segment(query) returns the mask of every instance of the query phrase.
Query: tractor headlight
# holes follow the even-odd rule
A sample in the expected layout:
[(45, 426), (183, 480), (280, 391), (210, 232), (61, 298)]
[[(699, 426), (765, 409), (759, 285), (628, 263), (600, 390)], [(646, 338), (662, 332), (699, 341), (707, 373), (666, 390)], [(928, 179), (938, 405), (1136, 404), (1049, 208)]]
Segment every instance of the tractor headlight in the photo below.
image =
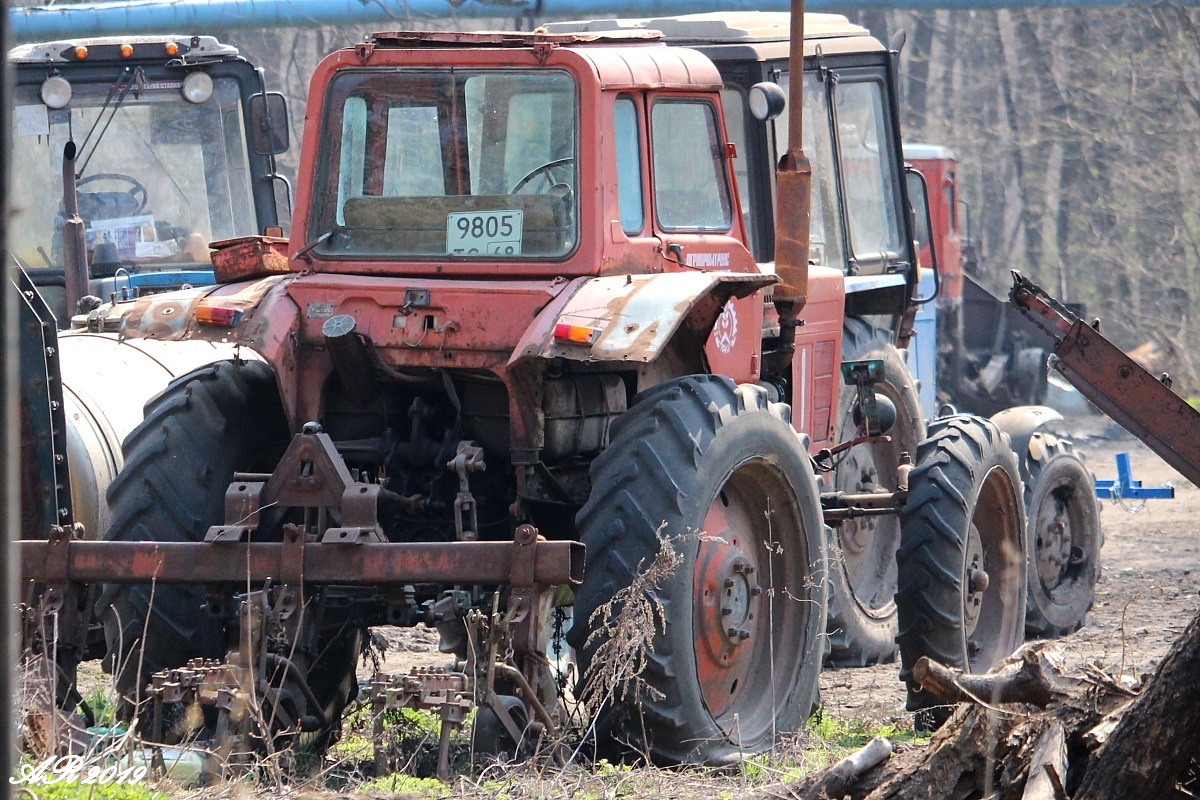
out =
[(192, 72), (184, 79), (182, 87), (182, 94), (187, 101), (196, 104), (202, 103), (209, 99), (213, 92), (213, 79), (205, 72)]
[(72, 88), (70, 83), (64, 78), (60, 76), (53, 76), (46, 79), (40, 88), (40, 96), (45, 105), (53, 109), (61, 109), (69, 103), (72, 97)]

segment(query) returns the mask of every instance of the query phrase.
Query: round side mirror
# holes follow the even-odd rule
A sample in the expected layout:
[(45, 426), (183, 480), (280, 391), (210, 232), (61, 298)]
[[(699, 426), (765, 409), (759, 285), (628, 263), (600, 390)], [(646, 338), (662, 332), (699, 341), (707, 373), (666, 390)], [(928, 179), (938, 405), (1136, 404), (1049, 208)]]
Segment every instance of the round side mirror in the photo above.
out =
[(782, 88), (774, 82), (761, 82), (751, 87), (748, 93), (748, 105), (751, 113), (757, 120), (764, 121), (773, 119), (781, 114), (786, 107), (787, 97)]

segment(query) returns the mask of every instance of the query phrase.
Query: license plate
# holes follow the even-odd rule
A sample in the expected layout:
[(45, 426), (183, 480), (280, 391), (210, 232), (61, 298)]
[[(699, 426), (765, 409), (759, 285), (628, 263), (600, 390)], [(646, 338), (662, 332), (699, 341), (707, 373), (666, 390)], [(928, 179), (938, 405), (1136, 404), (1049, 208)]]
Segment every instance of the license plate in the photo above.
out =
[(523, 222), (523, 212), (518, 210), (453, 213), (447, 214), (447, 253), (457, 255), (495, 254), (502, 255), (517, 255), (521, 253), (521, 246)]

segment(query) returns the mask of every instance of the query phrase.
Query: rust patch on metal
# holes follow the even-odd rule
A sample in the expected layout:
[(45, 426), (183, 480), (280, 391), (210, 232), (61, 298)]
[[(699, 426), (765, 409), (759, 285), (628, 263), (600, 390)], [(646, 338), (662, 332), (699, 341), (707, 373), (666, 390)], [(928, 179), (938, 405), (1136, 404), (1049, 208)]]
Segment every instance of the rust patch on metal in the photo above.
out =
[(289, 242), (286, 238), (263, 236), (249, 236), (212, 242), (209, 247), (213, 249), (212, 262), (214, 274), (218, 283), (228, 283), (280, 274), (286, 274), (290, 272), (287, 250)]

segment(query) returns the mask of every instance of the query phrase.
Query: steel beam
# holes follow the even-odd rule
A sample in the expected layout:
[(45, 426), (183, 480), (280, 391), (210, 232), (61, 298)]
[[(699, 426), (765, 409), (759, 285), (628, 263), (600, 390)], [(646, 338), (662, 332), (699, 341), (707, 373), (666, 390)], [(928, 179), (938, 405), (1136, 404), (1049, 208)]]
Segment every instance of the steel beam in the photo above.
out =
[[(278, 543), (119, 542), (67, 540), (58, 543), (36, 540), (17, 541), (23, 580), (44, 583), (171, 583), (198, 584), (286, 582), (298, 576), (304, 584), (368, 585), (441, 584), (496, 584), (512, 582), (514, 565), (521, 568), (514, 542), (390, 543), (350, 544), (307, 543), (299, 547), (303, 552), (300, 565), (284, 555), (295, 550), (297, 545)], [(532, 582), (544, 586), (580, 582), (583, 574), (584, 546), (578, 542), (540, 541), (529, 545), (534, 548)]]

